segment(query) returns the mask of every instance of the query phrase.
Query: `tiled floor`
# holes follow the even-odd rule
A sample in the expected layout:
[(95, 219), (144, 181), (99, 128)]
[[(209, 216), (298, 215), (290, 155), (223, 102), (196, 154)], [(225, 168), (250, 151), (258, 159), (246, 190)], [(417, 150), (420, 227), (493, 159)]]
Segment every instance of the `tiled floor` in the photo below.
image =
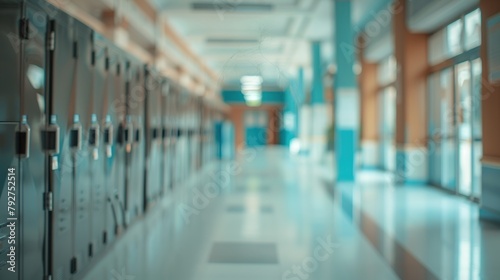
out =
[(247, 151), (235, 162), (214, 166), (185, 186), (171, 194), (171, 198), (155, 211), (154, 215), (135, 225), (94, 271), (87, 274), (87, 279), (133, 279), (114, 277), (118, 273), (139, 279), (207, 280), (348, 279), (500, 279), (500, 226), (478, 222), (476, 204), (429, 187), (394, 186), (387, 174), (371, 171), (362, 171), (356, 184), (333, 185), (326, 166), (312, 164), (301, 158), (290, 157), (285, 149), (269, 148)]

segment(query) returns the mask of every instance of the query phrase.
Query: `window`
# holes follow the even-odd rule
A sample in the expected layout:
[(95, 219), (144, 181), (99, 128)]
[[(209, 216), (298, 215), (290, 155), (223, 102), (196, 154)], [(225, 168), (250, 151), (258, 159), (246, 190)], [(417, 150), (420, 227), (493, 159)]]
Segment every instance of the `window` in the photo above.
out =
[(386, 58), (379, 62), (378, 69), (378, 79), (379, 85), (384, 86), (388, 85), (396, 81), (397, 69), (397, 65), (396, 60), (394, 56), (390, 56)]
[(446, 26), (431, 36), (429, 42), (429, 61), (431, 65), (435, 65), (446, 60), (454, 57), (464, 52), (480, 46), (481, 42), (481, 13), (479, 9), (477, 9), (454, 22)]
[(466, 15), (464, 19), (465, 21), (465, 49), (468, 50), (480, 46), (481, 42), (481, 13), (479, 9), (478, 9)]

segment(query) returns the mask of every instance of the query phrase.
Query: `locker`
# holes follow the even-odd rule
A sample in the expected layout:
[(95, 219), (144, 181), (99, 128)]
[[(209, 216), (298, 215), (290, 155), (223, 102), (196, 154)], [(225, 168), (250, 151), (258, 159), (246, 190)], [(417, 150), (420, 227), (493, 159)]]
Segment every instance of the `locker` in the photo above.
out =
[(160, 182), (161, 184), (161, 140), (159, 131), (161, 126), (161, 81), (158, 74), (147, 67), (145, 69), (145, 83), (144, 87), (145, 91), (145, 100), (144, 109), (145, 126), (147, 131), (145, 140), (146, 148), (146, 156), (144, 190), (144, 210), (153, 205), (155, 200), (159, 198), (161, 187)]
[(177, 187), (181, 181), (182, 177), (183, 167), (183, 159), (184, 155), (183, 144), (183, 135), (182, 137), (183, 129), (183, 116), (182, 114), (184, 109), (182, 106), (181, 98), (182, 96), (182, 88), (178, 85), (177, 85), (174, 99), (175, 109), (173, 118), (174, 122), (174, 153), (173, 157), (175, 163), (173, 167), (173, 183), (174, 187)]
[[(118, 188), (123, 185), (123, 180), (120, 180), (120, 172), (121, 167), (119, 154), (123, 149), (125, 139), (124, 130), (125, 114), (123, 113), (125, 109), (125, 96), (122, 90), (124, 88), (123, 81), (123, 64), (119, 59), (110, 42), (100, 36), (96, 36), (94, 40), (95, 44), (95, 72), (100, 73), (104, 69), (102, 92), (100, 95), (102, 102), (101, 122), (102, 126), (102, 144), (99, 149), (103, 157), (103, 189), (105, 201), (104, 222), (105, 229), (102, 234), (102, 242), (103, 246), (107, 246), (112, 243), (118, 234), (120, 234), (122, 227), (122, 206), (118, 198)], [(99, 94), (101, 89), (96, 87), (96, 94)], [(96, 86), (100, 85), (96, 79)], [(121, 173), (123, 177), (123, 170)]]
[(103, 242), (107, 245), (111, 244), (117, 237), (121, 233), (125, 223), (125, 216), (123, 196), (123, 190), (125, 186), (125, 162), (124, 155), (126, 147), (129, 146), (132, 139), (132, 128), (126, 117), (125, 72), (126, 60), (121, 52), (106, 40), (99, 38), (99, 45), (102, 50), (105, 75), (104, 84), (104, 95), (105, 100), (103, 103), (104, 128), (103, 132), (104, 144), (102, 149), (105, 156), (105, 181), (104, 185), (106, 196), (106, 204), (107, 214), (105, 218), (106, 230), (103, 236)]
[(80, 270), (89, 262), (89, 244), (90, 240), (89, 223), (89, 202), (90, 196), (88, 175), (89, 169), (89, 159), (87, 151), (86, 131), (90, 128), (91, 116), (89, 112), (90, 105), (88, 96), (89, 88), (91, 50), (89, 46), (90, 42), (90, 31), (81, 24), (62, 12), (56, 12), (50, 17), (47, 32), (47, 57), (49, 61), (47, 69), (47, 86), (48, 98), (47, 107), (49, 119), (49, 123), (43, 134), (49, 137), (55, 133), (55, 143), (51, 143), (51, 139), (47, 138), (44, 146), (47, 156), (48, 174), (48, 193), (53, 195), (54, 207), (49, 225), (50, 229), (52, 263), (49, 269), (49, 274), (55, 279), (66, 279)]
[(171, 187), (171, 180), (172, 176), (171, 172), (172, 164), (172, 138), (173, 134), (172, 129), (173, 125), (172, 120), (173, 103), (172, 101), (171, 82), (167, 79), (162, 79), (162, 92), (161, 96), (162, 110), (161, 116), (162, 120), (162, 175), (161, 181), (162, 187), (161, 191), (165, 196), (170, 191)]
[[(103, 104), (102, 100), (105, 95), (105, 62), (104, 49), (96, 45), (97, 35), (90, 31), (88, 48), (90, 48), (90, 75), (88, 83), (90, 87), (89, 92), (89, 113), (90, 117), (87, 141), (87, 150), (89, 161), (88, 175), (89, 191), (89, 228), (90, 238), (88, 246), (88, 254), (90, 258), (97, 256), (104, 249), (106, 232), (107, 209), (105, 182), (106, 145), (104, 142), (104, 132), (106, 129), (106, 116), (103, 112)], [(79, 44), (87, 45), (87, 41), (78, 39)], [(82, 32), (78, 37), (85, 39), (86, 33)]]
[(93, 253), (92, 236), (92, 228), (93, 224), (91, 212), (92, 204), (91, 198), (93, 193), (90, 169), (90, 162), (95, 160), (95, 155), (91, 155), (93, 146), (89, 143), (92, 128), (96, 128), (97, 122), (96, 116), (91, 112), (92, 108), (91, 101), (89, 94), (92, 90), (92, 85), (90, 82), (92, 74), (91, 64), (92, 56), (92, 33), (90, 29), (82, 23), (74, 21), (73, 55), (76, 64), (75, 69), (76, 72), (74, 85), (76, 93), (75, 101), (75, 114), (80, 117), (79, 124), (73, 124), (73, 129), (70, 133), (78, 137), (78, 143), (74, 143), (74, 177), (74, 192), (74, 210), (73, 214), (75, 229), (74, 241), (77, 253), (78, 269), (81, 270), (87, 266)]
[[(35, 2), (28, 3), (22, 7), (15, 1), (0, 1), (0, 59), (3, 63), (0, 67), (0, 81), (2, 85), (2, 91), (0, 95), (0, 140), (0, 169), (0, 246), (0, 279), (43, 279), (44, 271), (44, 257), (43, 246), (45, 239), (45, 220), (46, 214), (43, 203), (44, 183), (45, 179), (44, 172), (45, 157), (41, 147), (41, 137), (38, 132), (45, 126), (45, 110), (44, 71), (45, 63), (44, 54), (46, 15), (41, 5)], [(8, 188), (8, 168), (16, 168), (15, 176), (16, 212), (16, 266), (15, 273), (8, 271), (7, 254), (8, 246), (7, 236), (11, 235), (7, 224)]]
[(145, 78), (143, 64), (133, 57), (129, 56), (126, 72), (126, 114), (132, 133), (132, 138), (128, 147), (124, 152), (126, 163), (126, 182), (124, 192), (123, 191), (126, 215), (128, 224), (143, 212), (142, 187), (144, 183), (144, 170), (146, 142), (146, 132), (144, 116), (145, 104), (145, 95), (144, 84)]

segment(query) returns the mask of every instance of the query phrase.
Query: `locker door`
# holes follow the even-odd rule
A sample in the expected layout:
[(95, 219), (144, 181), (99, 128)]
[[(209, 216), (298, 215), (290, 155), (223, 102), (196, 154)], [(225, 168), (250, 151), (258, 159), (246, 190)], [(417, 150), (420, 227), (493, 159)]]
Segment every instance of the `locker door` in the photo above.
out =
[(161, 89), (158, 82), (158, 78), (156, 72), (147, 71), (148, 74), (145, 87), (146, 89), (146, 106), (147, 126), (148, 133), (146, 142), (148, 146), (147, 153), (147, 191), (147, 205), (153, 202), (158, 198), (160, 190), (161, 164), (161, 150), (159, 133), (158, 132), (161, 125), (161, 118), (160, 114), (161, 110), (161, 95), (160, 93)]
[(45, 132), (46, 138), (45, 148), (48, 156), (47, 163), (49, 167), (49, 191), (53, 194), (52, 231), (52, 271), (54, 279), (67, 279), (77, 272), (79, 263), (83, 257), (83, 252), (79, 251), (76, 240), (77, 207), (76, 203), (78, 194), (76, 190), (77, 186), (79, 153), (81, 149), (82, 126), (80, 117), (76, 112), (76, 93), (78, 72), (77, 59), (74, 55), (74, 21), (67, 15), (59, 12), (50, 19), (49, 26), (47, 30), (47, 38), (50, 42), (47, 56), (49, 60), (48, 87), (49, 101), (46, 105), (48, 109), (49, 123)]
[[(105, 69), (104, 49), (98, 45), (96, 35), (92, 32), (89, 37), (90, 41), (89, 46), (81, 48), (90, 48), (91, 57), (90, 57), (89, 100), (89, 113), (91, 117), (87, 140), (89, 164), (88, 175), (90, 192), (89, 203), (89, 231), (91, 235), (89, 242), (88, 252), (90, 257), (98, 256), (105, 246), (104, 239), (106, 229), (106, 222), (108, 218), (105, 185), (105, 166), (107, 157), (106, 152), (107, 145), (104, 141), (104, 131), (111, 128), (106, 128), (106, 116), (103, 112), (103, 101), (105, 94), (105, 78), (106, 74)], [(83, 40), (78, 41), (87, 46), (87, 41)], [(83, 33), (79, 38), (86, 37)]]
[(101, 166), (96, 167), (102, 169), (102, 192), (101, 194), (103, 210), (103, 229), (98, 240), (104, 246), (111, 244), (121, 229), (120, 211), (120, 207), (115, 198), (117, 181), (116, 177), (117, 169), (117, 154), (118, 146), (123, 144), (123, 131), (121, 125), (121, 117), (116, 113), (124, 109), (125, 100), (119, 98), (115, 98), (117, 88), (120, 81), (121, 65), (114, 52), (110, 50), (111, 46), (110, 42), (99, 36), (94, 36), (95, 67), (94, 65), (96, 105), (96, 109), (100, 109), (100, 120), (102, 136), (101, 138), (102, 142), (98, 150), (102, 156)]
[(109, 226), (114, 228), (110, 237), (113, 241), (122, 231), (126, 223), (124, 196), (126, 166), (125, 151), (130, 148), (133, 138), (133, 130), (132, 123), (125, 113), (127, 109), (125, 92), (126, 88), (126, 61), (120, 51), (110, 44), (108, 46), (108, 58), (109, 70), (111, 74), (108, 80), (108, 97), (107, 110), (110, 122), (116, 131), (112, 155), (108, 159), (108, 163), (110, 170), (110, 184), (106, 184), (108, 201), (110, 207), (113, 222)]
[[(44, 271), (44, 262), (43, 245), (45, 241), (45, 212), (43, 206), (43, 199), (45, 175), (44, 170), (45, 157), (41, 147), (41, 141), (39, 132), (44, 125), (45, 108), (44, 75), (44, 65), (46, 14), (39, 6), (27, 3), (23, 11), (19, 5), (0, 3), (0, 59), (3, 63), (0, 67), (0, 81), (2, 88), (0, 95), (0, 169), (0, 279), (43, 279)], [(16, 218), (16, 244), (10, 244), (7, 238), (10, 234), (7, 218)], [(7, 256), (12, 245), (16, 246), (15, 257), (16, 265), (14, 274), (8, 270), (9, 266)], [(15, 214), (10, 216), (8, 210), (9, 200), (14, 202)], [(17, 145), (24, 155), (16, 155), (16, 143), (21, 144), (20, 139), (25, 139), (26, 145)], [(29, 25), (30, 33), (20, 33), (20, 28)], [(25, 19), (23, 26), (19, 25), (21, 18)], [(14, 172), (9, 172), (8, 168), (15, 168)], [(16, 132), (20, 133), (16, 142)], [(19, 246), (22, 244), (29, 244), (29, 246)]]
[(79, 147), (74, 156), (75, 166), (75, 207), (76, 210), (74, 214), (75, 220), (75, 244), (78, 254), (79, 270), (83, 269), (89, 263), (92, 252), (91, 239), (92, 233), (91, 212), (91, 195), (93, 191), (91, 187), (91, 179), (94, 175), (90, 173), (90, 164), (96, 157), (91, 157), (91, 145), (89, 145), (90, 129), (97, 124), (96, 116), (93, 117), (92, 112), (93, 108), (89, 94), (92, 90), (91, 77), (91, 57), (92, 53), (91, 38), (92, 32), (88, 27), (79, 22), (75, 22), (73, 31), (74, 37), (73, 55), (76, 61), (76, 78), (75, 87), (76, 94), (75, 103), (75, 114), (79, 116), (80, 120), (80, 141)]
[(171, 137), (171, 130), (170, 115), (171, 111), (170, 104), (170, 84), (168, 80), (164, 79), (161, 86), (162, 88), (161, 96), (162, 112), (162, 143), (163, 147), (162, 152), (162, 168), (161, 189), (162, 195), (166, 195), (169, 191), (170, 187), (170, 163), (171, 155), (170, 151), (171, 143), (170, 139)]
[(144, 159), (146, 136), (146, 129), (144, 125), (144, 102), (145, 98), (144, 87), (144, 76), (142, 64), (134, 58), (130, 58), (131, 62), (128, 77), (129, 84), (127, 92), (127, 115), (132, 123), (134, 134), (133, 143), (127, 151), (127, 180), (125, 196), (126, 206), (126, 210), (129, 222), (137, 218), (142, 213), (143, 205), (143, 199), (142, 188), (144, 181)]

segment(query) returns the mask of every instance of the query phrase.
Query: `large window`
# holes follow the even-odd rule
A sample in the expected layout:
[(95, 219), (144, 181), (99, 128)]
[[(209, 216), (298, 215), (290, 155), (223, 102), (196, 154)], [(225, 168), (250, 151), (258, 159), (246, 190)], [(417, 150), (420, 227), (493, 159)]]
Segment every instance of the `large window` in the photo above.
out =
[(481, 113), (481, 62), (477, 48), (481, 41), (480, 27), (481, 15), (479, 9), (465, 15), (432, 35), (429, 45), (429, 57), (431, 64), (435, 65), (448, 60), (443, 69), (438, 70), (429, 76), (428, 82), (429, 90), (429, 119), (429, 181), (433, 184), (472, 198), (478, 198), (480, 194), (481, 175), (480, 160), (482, 153)]
[(380, 89), (378, 97), (379, 101), (379, 130), (380, 140), (379, 145), (380, 165), (384, 170), (391, 171), (395, 171), (396, 156), (395, 137), (396, 115), (396, 91), (394, 87), (397, 74), (397, 64), (394, 56), (389, 56), (386, 58), (381, 60), (378, 64), (378, 84), (380, 85)]
[(378, 67), (378, 81), (379, 85), (384, 86), (386, 86), (396, 81), (397, 69), (397, 64), (396, 60), (394, 56), (390, 56), (386, 58), (379, 62)]
[(431, 65), (435, 65), (446, 60), (454, 57), (464, 52), (475, 48), (479, 46), (481, 42), (481, 14), (479, 8), (446, 26), (431, 36), (429, 43), (429, 61)]

